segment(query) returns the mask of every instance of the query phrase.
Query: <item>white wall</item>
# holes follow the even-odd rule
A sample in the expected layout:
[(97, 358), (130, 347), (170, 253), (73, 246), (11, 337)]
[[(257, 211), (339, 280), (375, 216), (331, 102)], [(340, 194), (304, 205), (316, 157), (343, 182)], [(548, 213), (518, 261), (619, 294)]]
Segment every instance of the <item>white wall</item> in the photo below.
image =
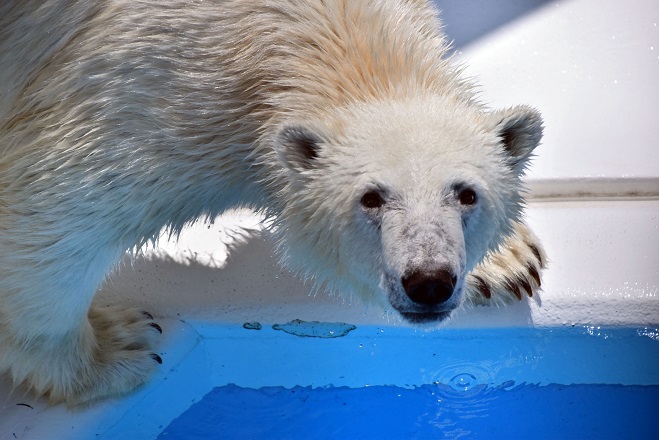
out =
[[(446, 30), (450, 37), (454, 31), (459, 58), (467, 64), (467, 74), (475, 76), (482, 87), (482, 95), (485, 101), (496, 107), (527, 103), (541, 109), (546, 122), (545, 138), (529, 177), (533, 179), (545, 179), (587, 177), (646, 177), (659, 178), (659, 3), (655, 0), (570, 0), (560, 1), (480, 0), (452, 1), (436, 1), (445, 11)], [(482, 30), (488, 33), (464, 35), (463, 26)], [(659, 194), (659, 183), (654, 181), (654, 189)]]

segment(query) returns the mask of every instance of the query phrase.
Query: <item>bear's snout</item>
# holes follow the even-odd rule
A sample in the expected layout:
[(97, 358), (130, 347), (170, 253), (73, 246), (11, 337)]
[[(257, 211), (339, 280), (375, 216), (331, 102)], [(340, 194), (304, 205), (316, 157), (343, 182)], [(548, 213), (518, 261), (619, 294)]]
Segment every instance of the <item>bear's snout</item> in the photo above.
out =
[(401, 283), (406, 293), (410, 300), (417, 304), (425, 306), (434, 306), (442, 304), (449, 300), (453, 294), (457, 281), (457, 276), (448, 270), (443, 269), (432, 272), (414, 271), (402, 276)]

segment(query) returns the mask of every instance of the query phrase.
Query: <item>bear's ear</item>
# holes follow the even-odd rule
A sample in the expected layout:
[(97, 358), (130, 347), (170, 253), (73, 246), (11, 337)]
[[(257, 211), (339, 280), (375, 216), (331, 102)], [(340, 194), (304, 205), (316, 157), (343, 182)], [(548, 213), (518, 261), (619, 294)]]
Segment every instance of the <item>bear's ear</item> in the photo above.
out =
[(315, 162), (318, 158), (321, 146), (325, 141), (318, 131), (301, 125), (286, 125), (278, 132), (275, 144), (275, 148), (281, 161), (286, 167), (294, 171), (304, 171), (314, 168)]
[(540, 113), (536, 110), (527, 106), (518, 106), (510, 109), (494, 112), (493, 115), (497, 135), (510, 158), (510, 162), (515, 172), (519, 175), (523, 174), (534, 149), (539, 145), (543, 132), (543, 122)]

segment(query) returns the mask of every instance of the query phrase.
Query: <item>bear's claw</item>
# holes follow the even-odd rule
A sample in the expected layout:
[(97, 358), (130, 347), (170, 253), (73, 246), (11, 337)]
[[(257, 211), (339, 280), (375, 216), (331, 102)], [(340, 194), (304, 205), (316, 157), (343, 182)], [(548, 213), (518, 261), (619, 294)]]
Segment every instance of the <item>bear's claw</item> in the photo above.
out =
[(486, 298), (486, 299), (490, 299), (491, 297), (491, 291), (489, 287), (485, 281), (480, 276), (471, 274), (472, 278), (476, 281), (476, 287), (482, 296)]
[[(161, 326), (154, 322), (148, 324), (155, 329), (161, 334), (163, 333)], [(153, 319), (152, 316), (151, 319)]]

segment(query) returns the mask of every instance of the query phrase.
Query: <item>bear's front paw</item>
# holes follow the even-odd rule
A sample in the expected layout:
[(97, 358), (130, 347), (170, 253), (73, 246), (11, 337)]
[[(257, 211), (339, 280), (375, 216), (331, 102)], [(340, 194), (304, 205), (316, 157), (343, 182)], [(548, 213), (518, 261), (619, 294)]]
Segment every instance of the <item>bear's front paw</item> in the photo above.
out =
[(541, 271), (546, 268), (547, 258), (537, 237), (524, 224), (516, 223), (513, 234), (507, 238), (496, 252), (490, 252), (482, 262), (466, 277), (467, 297), (474, 304), (501, 304), (508, 303), (514, 300), (521, 300), (525, 296), (531, 296), (541, 288)]
[(66, 402), (70, 407), (85, 404), (107, 397), (120, 395), (130, 391), (144, 383), (162, 360), (155, 350), (158, 337), (162, 330), (150, 314), (139, 310), (116, 307), (92, 307), (85, 322), (73, 326), (70, 332), (63, 334), (44, 334), (29, 347), (17, 344), (10, 366), (11, 373), (15, 382), (24, 384), (39, 394), (46, 396), (52, 403)]
[(162, 333), (162, 328), (153, 320), (153, 316), (147, 312), (132, 308), (110, 307), (92, 307), (88, 315), (89, 321), (93, 329), (96, 342), (91, 364), (83, 370), (87, 376), (84, 380), (85, 387), (66, 399), (69, 404), (76, 404), (95, 400), (109, 396), (122, 394), (131, 390), (145, 382), (158, 364), (162, 364), (162, 359), (155, 351), (158, 336)]

